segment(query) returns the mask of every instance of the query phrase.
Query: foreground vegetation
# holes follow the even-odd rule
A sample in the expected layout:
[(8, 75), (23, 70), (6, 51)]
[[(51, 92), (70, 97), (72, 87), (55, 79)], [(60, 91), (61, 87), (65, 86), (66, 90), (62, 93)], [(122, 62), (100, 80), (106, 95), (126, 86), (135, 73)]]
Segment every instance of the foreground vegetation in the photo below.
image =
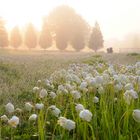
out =
[[(118, 140), (140, 139), (140, 104), (139, 100), (140, 82), (140, 63), (125, 65), (115, 65), (106, 63), (100, 55), (82, 54), (75, 53), (73, 54), (63, 54), (63, 56), (56, 54), (41, 55), (32, 53), (32, 55), (24, 54), (13, 54), (1, 55), (0, 72), (1, 70), (1, 105), (0, 109), (1, 117), (0, 138), (3, 139), (25, 140), (34, 139), (42, 139), (67, 140), (71, 139), (75, 140), (84, 139), (82, 140), (94, 139), (99, 140), (101, 139)], [(125, 56), (133, 59), (134, 55), (129, 55)], [(138, 61), (138, 56), (136, 54), (137, 59)], [(107, 56), (107, 58), (111, 56)]]

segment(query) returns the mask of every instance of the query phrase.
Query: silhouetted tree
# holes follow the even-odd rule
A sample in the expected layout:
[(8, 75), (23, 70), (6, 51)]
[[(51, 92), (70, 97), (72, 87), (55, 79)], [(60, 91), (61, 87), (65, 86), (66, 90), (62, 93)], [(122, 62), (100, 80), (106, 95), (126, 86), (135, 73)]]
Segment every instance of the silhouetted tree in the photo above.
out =
[(37, 45), (37, 35), (34, 27), (33, 24), (29, 23), (31, 24), (28, 24), (25, 32), (25, 46), (26, 44), (29, 49), (31, 48), (35, 48)]
[(65, 34), (61, 34), (63, 33), (59, 31), (58, 33), (57, 31), (56, 39), (55, 37), (56, 43), (57, 48), (61, 50), (65, 50), (68, 44), (68, 40), (66, 35)]
[(12, 29), (11, 33), (10, 40), (11, 47), (12, 46), (15, 48), (19, 47), (22, 43), (22, 37), (18, 26), (16, 26)]
[(44, 21), (42, 29), (39, 40), (39, 45), (43, 48), (45, 49), (51, 46), (52, 44), (52, 38), (51, 33), (49, 27), (49, 26), (46, 21)]
[(96, 27), (93, 27), (91, 35), (89, 41), (89, 48), (93, 49), (95, 51), (95, 53), (98, 49), (103, 48), (103, 44), (104, 40), (103, 42), (103, 37), (98, 23), (96, 21), (95, 26)]
[(73, 38), (70, 43), (71, 43), (71, 44), (76, 51), (78, 51), (82, 50), (85, 46), (85, 40), (82, 34), (83, 33), (78, 33), (80, 34), (75, 34)]
[[(71, 43), (76, 50), (79, 50), (83, 48), (83, 45), (81, 45), (81, 38), (84, 43), (86, 38), (86, 37), (88, 33), (88, 25), (85, 20), (74, 11), (74, 9), (68, 6), (62, 5), (64, 6), (59, 6), (51, 12), (49, 16), (48, 17), (48, 22), (50, 26), (51, 24), (51, 29), (56, 35), (56, 44), (59, 49), (62, 50), (66, 49), (68, 43)], [(76, 36), (78, 35), (79, 37)], [(84, 44), (83, 42), (82, 44)]]
[(5, 23), (3, 19), (1, 17), (0, 19), (0, 47), (4, 47), (8, 46), (8, 42), (9, 44), (8, 39), (8, 34), (5, 27)]

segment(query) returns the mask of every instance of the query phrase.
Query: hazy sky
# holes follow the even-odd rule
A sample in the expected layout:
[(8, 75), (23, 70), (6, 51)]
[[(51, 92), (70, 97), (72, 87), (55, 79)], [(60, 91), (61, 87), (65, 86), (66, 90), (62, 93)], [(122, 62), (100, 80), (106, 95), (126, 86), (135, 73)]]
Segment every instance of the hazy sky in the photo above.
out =
[(14, 26), (14, 25), (18, 25), (22, 26), (29, 22), (33, 22), (38, 28), (41, 26), (41, 18), (45, 15), (46, 15), (55, 7), (63, 4), (68, 5), (74, 8), (78, 14), (82, 15), (90, 24), (90, 25), (94, 25), (94, 22), (97, 20), (99, 23), (105, 39), (114, 38), (122, 39), (126, 34), (127, 34), (131, 32), (140, 32), (140, 0), (0, 0), (0, 16), (6, 19), (7, 23), (7, 27), (10, 28)]

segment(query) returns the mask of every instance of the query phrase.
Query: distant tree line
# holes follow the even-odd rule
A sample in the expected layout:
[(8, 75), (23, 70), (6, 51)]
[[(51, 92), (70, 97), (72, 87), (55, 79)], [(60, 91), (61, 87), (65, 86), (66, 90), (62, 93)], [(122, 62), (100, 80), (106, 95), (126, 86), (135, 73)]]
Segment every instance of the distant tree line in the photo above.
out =
[(39, 44), (41, 48), (46, 49), (52, 46), (53, 40), (56, 42), (56, 47), (60, 50), (65, 50), (69, 44), (77, 51), (78, 51), (82, 50), (85, 46), (89, 46), (88, 47), (96, 52), (98, 50), (103, 47), (103, 39), (102, 32), (101, 32), (99, 24), (96, 22), (94, 27), (91, 28), (85, 20), (79, 15), (75, 12), (73, 8), (66, 6), (60, 6), (56, 8), (47, 16), (47, 17), (43, 19), (43, 24), (40, 33), (37, 33), (37, 32), (33, 24), (31, 23), (27, 25), (25, 30), (24, 33), (20, 30), (18, 26), (14, 27), (8, 36), (8, 32), (6, 30), (4, 21), (0, 18), (0, 47), (5, 47), (9, 45), (13, 46), (15, 49), (21, 46), (21, 44), (22, 44), (26, 45), (29, 49), (34, 48)]

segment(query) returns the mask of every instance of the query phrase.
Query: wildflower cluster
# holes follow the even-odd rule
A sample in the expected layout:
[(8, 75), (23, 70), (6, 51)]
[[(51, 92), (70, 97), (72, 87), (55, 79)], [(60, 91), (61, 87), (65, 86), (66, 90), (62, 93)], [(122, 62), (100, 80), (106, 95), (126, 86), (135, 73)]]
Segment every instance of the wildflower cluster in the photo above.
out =
[[(71, 64), (67, 70), (63, 69), (55, 72), (51, 75), (49, 79), (41, 80), (37, 80), (37, 85), (33, 88), (32, 95), (32, 99), (26, 102), (23, 109), (17, 108), (11, 103), (9, 103), (5, 106), (6, 114), (1, 116), (1, 121), (4, 125), (8, 125), (13, 128), (19, 129), (23, 127), (23, 123), (27, 122), (25, 126), (30, 128), (35, 127), (34, 132), (29, 132), (31, 136), (35, 134), (42, 140), (44, 140), (48, 138), (57, 139), (58, 137), (62, 139), (71, 139), (69, 138), (78, 139), (123, 139), (131, 137), (131, 138), (136, 139), (140, 137), (139, 130), (140, 132), (140, 104), (139, 100), (140, 96), (140, 62), (138, 62), (134, 65), (114, 65), (103, 63), (99, 63), (91, 65), (85, 64)], [(4, 129), (6, 127), (1, 127)]]

